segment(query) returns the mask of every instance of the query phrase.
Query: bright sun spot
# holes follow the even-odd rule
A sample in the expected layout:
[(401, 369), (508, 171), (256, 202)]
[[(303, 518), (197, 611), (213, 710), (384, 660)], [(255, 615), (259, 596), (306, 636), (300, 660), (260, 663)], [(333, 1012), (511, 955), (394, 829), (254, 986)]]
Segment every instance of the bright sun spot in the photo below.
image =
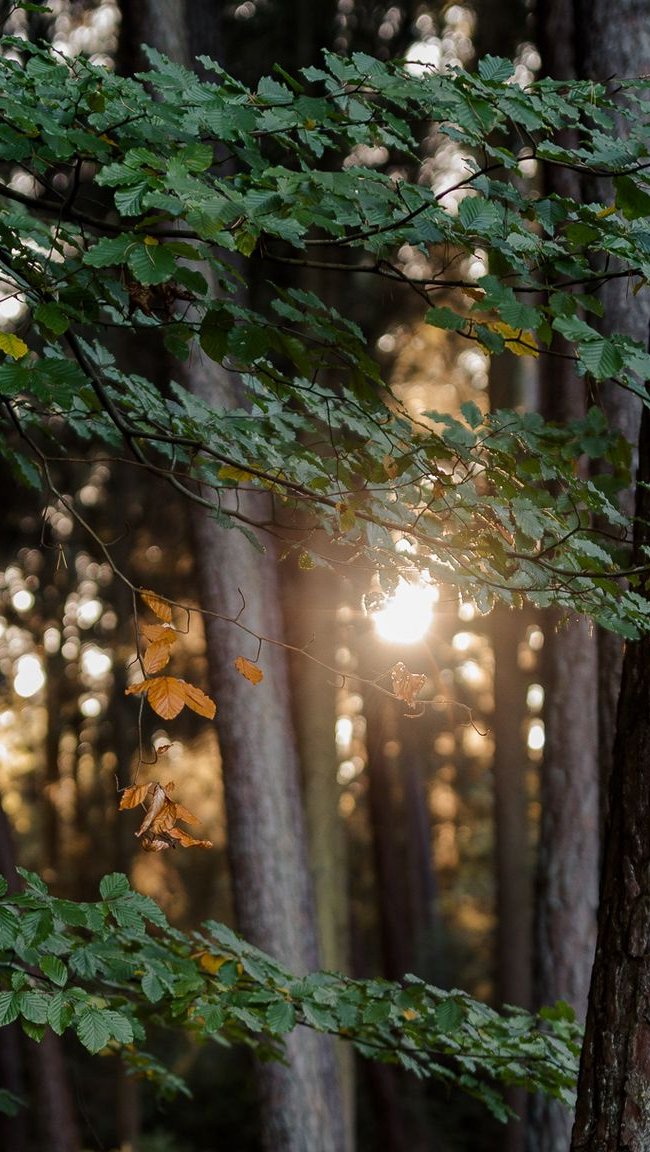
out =
[(22, 698), (27, 699), (38, 693), (45, 683), (45, 675), (39, 659), (35, 655), (25, 654), (16, 661), (16, 672), (13, 685), (15, 693)]
[(387, 642), (395, 644), (412, 644), (422, 640), (432, 624), (434, 603), (437, 599), (437, 590), (429, 585), (418, 585), (400, 581), (395, 592), (380, 610), (372, 614), (373, 625), (380, 638)]

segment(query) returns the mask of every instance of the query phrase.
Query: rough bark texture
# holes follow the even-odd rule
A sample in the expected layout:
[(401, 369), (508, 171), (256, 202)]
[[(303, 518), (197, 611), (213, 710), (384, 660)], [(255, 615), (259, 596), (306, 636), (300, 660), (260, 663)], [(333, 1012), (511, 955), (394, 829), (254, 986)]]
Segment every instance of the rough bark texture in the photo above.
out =
[[(625, 656), (610, 788), (609, 824), (605, 850), (598, 937), (578, 1091), (578, 1102), (571, 1152), (646, 1152), (650, 1145), (650, 887), (650, 775), (647, 770), (650, 753), (650, 637), (629, 645)], [(640, 442), (639, 478), (647, 486), (650, 481), (650, 420), (645, 409)], [(639, 543), (649, 541), (650, 493), (640, 483), (638, 503), (640, 522)]]
[[(222, 760), (233, 893), (239, 930), (245, 937), (299, 973), (318, 967), (317, 927), (309, 867), (297, 750), (291, 715), (287, 661), (283, 648), (265, 643), (259, 662), (266, 679), (254, 688), (233, 667), (239, 654), (255, 659), (257, 645), (231, 622), (238, 617), (253, 634), (283, 640), (276, 554), (271, 544), (261, 553), (238, 531), (221, 528), (202, 507), (192, 509), (201, 608), (216, 615), (205, 622), (210, 688), (218, 706), (218, 736)], [(286, 1041), (287, 1064), (261, 1064), (258, 1069), (263, 1145), (270, 1152), (344, 1152), (344, 1126), (338, 1072), (331, 1041), (299, 1028)], [(214, 55), (224, 56), (218, 35), (219, 9), (204, 1), (193, 5), (191, 20), (184, 0), (174, 1), (163, 22), (158, 5), (148, 2), (128, 5), (127, 29), (136, 44), (145, 39), (189, 67), (193, 56), (205, 50), (206, 44), (192, 39), (202, 27)], [(232, 380), (198, 351), (181, 375), (187, 388), (219, 408), (242, 402)], [(255, 522), (269, 519), (272, 511), (266, 496), (243, 493), (236, 499), (239, 513)]]
[[(643, 75), (647, 71), (650, 58), (650, 21), (646, 0), (574, 0), (576, 26), (575, 49), (578, 75), (582, 78), (603, 80)], [(611, 771), (616, 712), (623, 655), (622, 645), (615, 635), (603, 632), (600, 637), (599, 699), (600, 756), (603, 808), (601, 819), (605, 823), (609, 776)], [(626, 279), (610, 281), (601, 294), (605, 311), (600, 325), (605, 333), (616, 331), (646, 343), (650, 318), (650, 293), (643, 291), (634, 296)], [(619, 429), (634, 446), (638, 441), (641, 407), (638, 398), (614, 384), (604, 384), (599, 398), (611, 426)], [(599, 180), (585, 190), (587, 199), (598, 198), (608, 203), (613, 199), (611, 185)], [(627, 513), (633, 512), (634, 492), (631, 487), (621, 498)], [(621, 132), (625, 134), (625, 122), (621, 121)]]

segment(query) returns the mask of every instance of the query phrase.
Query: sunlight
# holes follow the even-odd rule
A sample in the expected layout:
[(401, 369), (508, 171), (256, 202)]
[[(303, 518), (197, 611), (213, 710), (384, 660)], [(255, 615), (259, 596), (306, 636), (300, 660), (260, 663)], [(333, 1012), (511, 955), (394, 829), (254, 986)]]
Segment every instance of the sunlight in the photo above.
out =
[(45, 675), (40, 661), (37, 656), (30, 654), (24, 654), (16, 661), (16, 672), (13, 684), (14, 690), (19, 697), (27, 699), (38, 693), (45, 684)]
[(373, 625), (379, 637), (386, 642), (396, 644), (413, 644), (423, 639), (432, 624), (434, 604), (438, 597), (436, 589), (430, 585), (409, 583), (401, 580), (395, 592), (379, 611), (372, 613)]

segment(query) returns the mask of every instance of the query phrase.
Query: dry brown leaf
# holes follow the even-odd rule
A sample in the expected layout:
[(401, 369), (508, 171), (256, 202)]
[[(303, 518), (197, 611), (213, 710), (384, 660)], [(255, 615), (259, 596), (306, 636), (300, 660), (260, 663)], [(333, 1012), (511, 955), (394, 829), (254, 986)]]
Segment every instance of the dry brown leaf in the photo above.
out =
[(165, 789), (158, 782), (151, 786), (149, 806), (146, 814), (136, 834), (137, 838), (141, 836), (150, 828), (152, 832), (163, 831), (172, 826), (175, 821), (175, 813), (172, 813), (170, 821), (168, 811), (175, 807), (171, 801)]
[(140, 590), (140, 596), (143, 601), (159, 619), (166, 623), (171, 624), (173, 618), (171, 605), (166, 601), (160, 598), (155, 592), (147, 590)]
[(175, 806), (176, 814), (176, 821), (187, 823), (193, 825), (198, 825), (200, 822), (198, 818), (182, 805), (177, 803)]
[(129, 787), (125, 789), (122, 795), (119, 806), (119, 810), (129, 809), (136, 807), (142, 803), (150, 789), (150, 784), (143, 784)]
[(264, 679), (264, 674), (257, 664), (241, 656), (235, 659), (234, 664), (237, 671), (254, 685), (259, 683)]
[(140, 841), (140, 845), (144, 851), (153, 852), (158, 852), (171, 848), (176, 849), (176, 843), (169, 833), (155, 834), (149, 831), (143, 835)]
[(147, 674), (153, 674), (158, 672), (168, 664), (171, 654), (171, 646), (167, 642), (161, 641), (156, 641), (148, 645), (142, 657), (142, 663), (144, 670)]
[(175, 718), (182, 710), (186, 702), (185, 684), (182, 680), (172, 677), (157, 677), (147, 681), (146, 693), (148, 702), (153, 710), (163, 719), (168, 720)]
[(193, 837), (178, 827), (173, 827), (168, 834), (183, 847), (190, 847), (192, 846), (204, 848), (213, 848), (212, 842), (208, 840), (200, 840)]
[(216, 713), (216, 704), (200, 689), (195, 686), (184, 681), (178, 681), (177, 683), (182, 684), (184, 689), (185, 698), (184, 702), (189, 708), (198, 714), (208, 719), (213, 719)]
[(142, 636), (147, 643), (156, 643), (161, 642), (165, 643), (171, 647), (176, 643), (179, 634), (177, 630), (173, 628), (168, 624), (140, 624), (139, 629)]
[(399, 699), (405, 702), (413, 710), (417, 705), (416, 696), (426, 682), (426, 675), (411, 673), (402, 662), (397, 662), (391, 670), (391, 676), (394, 694)]
[(132, 787), (124, 792), (120, 808), (133, 807), (140, 803), (146, 803), (147, 809), (145, 816), (136, 834), (144, 851), (157, 852), (180, 846), (185, 847), (194, 846), (204, 848), (212, 848), (212, 842), (205, 840), (199, 840), (176, 826), (178, 821), (194, 825), (199, 823), (198, 818), (182, 805), (174, 802), (170, 797), (176, 785), (172, 780), (164, 786), (157, 782)]

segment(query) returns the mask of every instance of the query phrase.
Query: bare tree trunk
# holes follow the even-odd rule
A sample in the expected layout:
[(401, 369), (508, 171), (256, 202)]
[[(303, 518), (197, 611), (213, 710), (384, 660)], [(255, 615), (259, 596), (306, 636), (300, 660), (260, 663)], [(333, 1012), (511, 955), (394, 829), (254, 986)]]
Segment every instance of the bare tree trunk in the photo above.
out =
[[(650, 636), (628, 645), (625, 657), (611, 779), (608, 832), (606, 842), (597, 943), (578, 1090), (578, 1100), (571, 1152), (646, 1152), (650, 1144), (650, 1105), (647, 1100), (650, 1071), (650, 776), (646, 768), (650, 757)], [(637, 536), (637, 545), (650, 542), (648, 527), (650, 509), (650, 417), (645, 408), (640, 443)]]
[[(576, 19), (575, 37), (577, 70), (580, 77), (599, 81), (642, 75), (647, 71), (650, 54), (650, 22), (646, 0), (574, 0)], [(609, 777), (611, 769), (617, 705), (624, 648), (615, 634), (602, 631), (600, 636), (599, 695), (600, 758), (603, 808), (600, 821), (605, 824)], [(598, 322), (605, 335), (615, 331), (646, 343), (650, 318), (650, 299), (647, 291), (634, 294), (625, 278), (607, 283), (601, 295), (604, 306), (604, 317)], [(619, 430), (633, 446), (638, 442), (641, 411), (640, 399), (612, 382), (607, 382), (601, 386), (599, 399), (611, 427)], [(612, 182), (595, 180), (586, 190), (586, 198), (610, 203), (613, 199)], [(624, 510), (631, 515), (634, 507), (634, 491), (631, 487), (620, 499)], [(626, 134), (626, 122), (620, 118), (620, 135)]]
[[(233, 893), (239, 931), (299, 974), (318, 967), (317, 923), (309, 867), (296, 740), (292, 723), (286, 653), (279, 645), (264, 644), (260, 659), (265, 681), (254, 687), (235, 670), (234, 661), (240, 654), (256, 658), (255, 642), (245, 638), (233, 622), (237, 617), (256, 635), (283, 642), (277, 560), (273, 544), (259, 552), (241, 532), (220, 527), (204, 508), (193, 507), (192, 518), (201, 606), (207, 612), (206, 637), (210, 687), (218, 706), (218, 735), (222, 760)], [(344, 1152), (344, 1126), (338, 1072), (332, 1041), (300, 1028), (286, 1039), (287, 1064), (260, 1064), (258, 1070), (264, 1147), (270, 1152)], [(145, 38), (188, 67), (206, 45), (192, 41), (199, 28), (209, 31), (212, 51), (224, 54), (219, 38), (219, 8), (204, 1), (194, 5), (191, 20), (184, 0), (167, 0), (167, 15), (163, 22), (157, 5), (148, 2), (128, 5), (128, 30), (136, 43)], [(237, 388), (222, 370), (198, 352), (183, 373), (185, 386), (216, 408), (241, 403)], [(271, 505), (266, 495), (241, 492), (237, 499), (238, 512), (254, 522), (271, 518)]]

